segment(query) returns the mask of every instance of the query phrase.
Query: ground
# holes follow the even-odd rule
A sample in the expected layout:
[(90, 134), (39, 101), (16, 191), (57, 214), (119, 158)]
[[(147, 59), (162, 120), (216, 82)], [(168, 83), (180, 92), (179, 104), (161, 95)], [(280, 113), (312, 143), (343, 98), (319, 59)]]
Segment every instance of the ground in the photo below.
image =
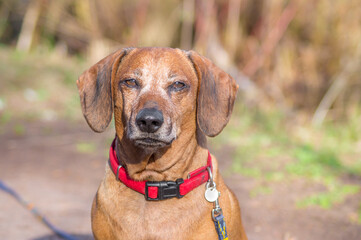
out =
[[(92, 239), (90, 223), (90, 210), (93, 197), (103, 176), (107, 157), (107, 151), (115, 130), (111, 128), (102, 134), (93, 133), (88, 127), (84, 121), (64, 121), (59, 120), (47, 122), (35, 121), (20, 122), (10, 122), (2, 126), (0, 137), (0, 179), (19, 193), (23, 198), (32, 203), (55, 225), (59, 228), (75, 235), (80, 239)], [(228, 170), (233, 166), (229, 149), (217, 147), (213, 144), (210, 149), (218, 158), (226, 182), (238, 197), (241, 206), (244, 225), (248, 236), (250, 240), (269, 240), (273, 239), (296, 240), (323, 240), (361, 240), (361, 225), (354, 219), (358, 217), (354, 212), (360, 202), (361, 192), (349, 196), (343, 201), (328, 209), (312, 206), (305, 208), (297, 207), (297, 200), (312, 193), (324, 190), (325, 186), (300, 178), (283, 178), (279, 181), (267, 181), (263, 178), (252, 177), (246, 174), (239, 174)], [(0, 239), (59, 239), (26, 209), (4, 192), (0, 192)], [(353, 184), (360, 183), (360, 178), (348, 177), (345, 181)]]

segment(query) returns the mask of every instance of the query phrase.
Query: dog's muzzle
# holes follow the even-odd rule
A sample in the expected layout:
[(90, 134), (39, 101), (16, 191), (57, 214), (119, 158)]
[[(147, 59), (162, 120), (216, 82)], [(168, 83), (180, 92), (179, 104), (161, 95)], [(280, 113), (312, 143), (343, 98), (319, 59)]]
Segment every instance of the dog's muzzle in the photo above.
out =
[(175, 136), (171, 130), (171, 125), (167, 124), (167, 121), (165, 121), (162, 111), (161, 111), (156, 108), (144, 108), (139, 111), (135, 117), (134, 121), (134, 125), (130, 126), (134, 126), (128, 134), (129, 138), (134, 141), (135, 145), (144, 148), (151, 149), (155, 149), (163, 147), (170, 145), (175, 138)]

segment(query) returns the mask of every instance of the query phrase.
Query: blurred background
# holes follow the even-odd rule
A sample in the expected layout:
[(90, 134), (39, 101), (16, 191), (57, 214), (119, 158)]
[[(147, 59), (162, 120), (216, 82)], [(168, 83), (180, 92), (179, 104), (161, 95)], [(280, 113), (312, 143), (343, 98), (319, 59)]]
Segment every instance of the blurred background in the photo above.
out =
[[(83, 239), (91, 239), (90, 220), (90, 205), (104, 171), (108, 148), (114, 134), (112, 126), (102, 136), (91, 132), (82, 117), (75, 81), (83, 71), (118, 48), (133, 46), (159, 46), (194, 50), (206, 56), (234, 77), (240, 88), (232, 119), (224, 131), (217, 138), (209, 139), (210, 149), (219, 159), (227, 184), (234, 190), (240, 201), (245, 227), (250, 239), (361, 239), (361, 2), (357, 0), (312, 1), (292, 0), (134, 0), (0, 0), (0, 178), (30, 200), (57, 225)], [(0, 192), (0, 239), (57, 239), (54, 235), (11, 198)]]

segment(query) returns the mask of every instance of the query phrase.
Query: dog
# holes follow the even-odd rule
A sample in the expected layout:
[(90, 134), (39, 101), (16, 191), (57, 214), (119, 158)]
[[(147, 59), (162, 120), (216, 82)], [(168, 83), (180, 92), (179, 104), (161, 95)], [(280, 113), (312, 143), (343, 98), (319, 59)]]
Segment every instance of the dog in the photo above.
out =
[[(106, 166), (105, 176), (100, 185), (93, 202), (91, 216), (92, 229), (95, 239), (219, 239), (247, 239), (242, 223), (239, 204), (234, 194), (228, 189), (219, 173), (217, 160), (213, 155), (209, 155), (206, 144), (206, 136), (213, 137), (220, 133), (228, 122), (232, 111), (238, 87), (233, 78), (216, 66), (208, 59), (195, 52), (169, 48), (123, 48), (109, 55), (84, 72), (77, 81), (83, 115), (91, 129), (97, 132), (104, 132), (114, 116), (116, 135), (110, 151), (110, 162)], [(206, 191), (216, 192), (210, 202), (205, 199)], [(221, 224), (215, 220), (215, 215), (222, 216)]]

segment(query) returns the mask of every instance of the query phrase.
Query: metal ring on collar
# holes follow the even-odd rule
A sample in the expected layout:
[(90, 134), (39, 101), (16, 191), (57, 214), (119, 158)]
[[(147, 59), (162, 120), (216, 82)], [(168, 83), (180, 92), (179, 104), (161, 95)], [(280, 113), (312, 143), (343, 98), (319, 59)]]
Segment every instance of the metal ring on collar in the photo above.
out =
[(213, 175), (210, 167), (207, 167), (207, 170), (209, 174), (209, 179), (212, 183), (213, 181)]
[(122, 166), (122, 165), (119, 164), (119, 165), (117, 169), (116, 179), (119, 181), (119, 171)]
[(211, 188), (216, 188), (216, 183), (212, 181), (208, 181), (206, 184), (206, 189)]
[(209, 178), (208, 182), (206, 186), (208, 189), (209, 185), (208, 184), (212, 185), (209, 187), (216, 187), (216, 185), (214, 181), (213, 180), (213, 175), (210, 167), (207, 167), (208, 175), (209, 173)]

